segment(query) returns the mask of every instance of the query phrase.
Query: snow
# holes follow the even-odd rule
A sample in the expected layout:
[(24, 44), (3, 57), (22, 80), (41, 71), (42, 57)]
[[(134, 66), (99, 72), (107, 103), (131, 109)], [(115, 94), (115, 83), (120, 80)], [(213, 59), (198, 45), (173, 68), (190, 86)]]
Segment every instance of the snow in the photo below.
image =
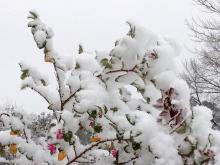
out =
[(75, 119), (73, 115), (71, 112), (70, 112), (66, 110), (63, 111), (61, 116), (64, 122), (64, 124), (67, 128), (67, 130), (71, 130), (73, 134), (75, 134), (79, 128), (79, 122), (76, 117)]
[[(137, 165), (149, 163), (155, 165), (182, 165), (185, 158), (187, 163), (194, 161), (199, 162), (208, 150), (213, 152), (218, 162), (220, 155), (219, 133), (211, 129), (211, 123), (212, 115), (209, 109), (202, 107), (195, 107), (191, 109), (189, 105), (190, 92), (186, 82), (177, 77), (174, 58), (179, 55), (180, 51), (179, 45), (172, 39), (157, 35), (151, 31), (128, 21), (130, 28), (129, 33), (120, 39), (111, 51), (96, 51), (95, 54), (84, 51), (73, 56), (59, 56), (52, 46), (53, 32), (43, 24), (37, 14), (31, 13), (32, 20), (29, 24), (35, 41), (39, 49), (44, 48), (45, 62), (52, 63), (55, 74), (55, 81), (52, 86), (46, 81), (46, 77), (39, 73), (32, 67), (24, 63), (20, 63), (22, 73), (22, 89), (28, 87), (42, 96), (48, 102), (49, 108), (55, 113), (55, 118), (52, 122), (46, 138), (41, 138), (37, 143), (26, 137), (24, 132), (28, 131), (25, 122), (21, 119), (5, 115), (1, 116), (1, 120), (8, 124), (7, 131), (0, 131), (0, 143), (4, 145), (17, 144), (18, 149), (15, 161), (26, 164), (30, 161), (23, 156), (29, 157), (34, 164), (64, 164), (72, 160), (75, 165), (79, 161), (91, 161), (98, 165), (105, 164), (112, 164), (116, 159), (117, 154), (112, 154), (111, 149), (118, 153), (118, 162), (124, 162), (135, 159)], [(57, 157), (60, 151), (66, 154), (63, 161), (58, 161)], [(11, 129), (21, 130), (21, 135), (10, 135)], [(192, 146), (195, 147), (189, 156), (184, 157), (181, 153), (188, 153)], [(210, 155), (210, 161), (213, 160), (214, 155)]]
[(94, 58), (94, 56), (90, 54), (84, 53), (77, 55), (76, 58), (76, 65), (78, 65), (80, 70), (89, 71), (93, 73), (99, 72), (100, 68), (101, 70), (100, 66)]
[[(205, 107), (201, 106), (197, 106), (193, 108), (193, 115), (194, 117), (192, 122), (192, 126), (193, 134), (197, 137), (199, 142), (201, 145), (201, 146), (205, 147), (206, 143), (207, 145), (207, 140), (208, 136), (212, 131), (211, 127), (212, 127), (211, 121), (212, 117), (212, 113), (211, 110)], [(202, 126), (201, 124), (202, 122)]]
[(46, 75), (44, 75), (41, 73), (37, 71), (37, 69), (29, 65), (24, 62), (20, 62), (19, 64), (21, 69), (21, 71), (23, 71), (27, 70), (28, 74), (27, 72), (27, 77), (31, 77), (36, 85), (41, 85), (45, 86), (49, 85), (49, 81)]

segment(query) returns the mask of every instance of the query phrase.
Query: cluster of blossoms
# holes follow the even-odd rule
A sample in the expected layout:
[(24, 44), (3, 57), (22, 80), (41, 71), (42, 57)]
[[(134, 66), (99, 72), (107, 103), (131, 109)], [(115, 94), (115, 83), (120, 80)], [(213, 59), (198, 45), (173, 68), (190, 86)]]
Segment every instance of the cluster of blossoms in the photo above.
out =
[[(51, 83), (47, 78), (33, 67), (21, 62), (20, 65), (22, 73), (22, 89), (29, 88), (36, 92), (48, 102), (48, 109), (54, 113), (55, 118), (51, 123), (46, 137), (41, 137), (37, 143), (33, 142), (25, 127), (25, 123), (16, 124), (17, 128), (13, 128), (16, 118), (8, 116), (12, 131), (20, 131), (15, 137), (9, 130), (0, 132), (0, 146), (8, 146), (15, 159), (9, 160), (15, 164), (26, 165), (35, 164), (42, 165), (46, 164), (53, 165), (63, 164), (68, 165), (72, 164), (117, 165), (130, 164), (141, 165), (145, 164), (154, 165), (180, 165), (184, 164), (191, 165), (220, 164), (220, 133), (211, 129), (211, 123), (212, 115), (209, 109), (202, 107), (195, 107), (191, 109), (189, 105), (189, 90), (187, 84), (176, 75), (174, 58), (180, 53), (178, 44), (170, 38), (163, 38), (146, 29), (129, 22), (130, 30), (127, 35), (115, 42), (115, 47), (110, 51), (99, 51), (89, 54), (84, 51), (81, 45), (78, 54), (65, 57), (61, 56), (54, 50), (52, 42), (53, 36), (52, 30), (46, 27), (36, 12), (31, 11), (29, 16), (31, 20), (28, 25), (31, 29), (35, 41), (39, 49), (43, 49), (45, 62), (52, 65), (55, 73), (56, 84)], [(5, 123), (4, 119), (2, 115), (0, 119)]]

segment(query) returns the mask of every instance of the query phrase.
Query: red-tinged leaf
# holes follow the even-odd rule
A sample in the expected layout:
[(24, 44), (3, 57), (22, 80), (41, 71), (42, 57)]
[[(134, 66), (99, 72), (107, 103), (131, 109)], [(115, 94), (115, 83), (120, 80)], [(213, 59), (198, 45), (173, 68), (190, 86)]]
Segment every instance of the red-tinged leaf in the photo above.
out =
[(163, 98), (159, 98), (161, 99), (156, 100), (157, 103), (163, 103)]
[(163, 111), (158, 115), (161, 116), (167, 116), (168, 114), (168, 112), (167, 111)]
[(170, 113), (170, 117), (173, 118), (177, 116), (178, 114), (178, 110), (171, 109), (169, 112)]
[(153, 107), (158, 108), (163, 108), (163, 105), (159, 104), (155, 104), (154, 106), (153, 104)]

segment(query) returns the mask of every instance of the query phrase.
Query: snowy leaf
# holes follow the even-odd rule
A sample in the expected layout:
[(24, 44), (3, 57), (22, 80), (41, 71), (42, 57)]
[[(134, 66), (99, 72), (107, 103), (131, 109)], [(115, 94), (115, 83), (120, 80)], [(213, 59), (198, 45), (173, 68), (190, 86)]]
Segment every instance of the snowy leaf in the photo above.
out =
[(28, 69), (24, 69), (23, 71), (22, 69), (22, 73), (20, 77), (23, 81), (26, 77), (30, 76), (28, 75), (29, 71)]
[(138, 143), (134, 141), (132, 143), (132, 147), (134, 151), (135, 149), (135, 151), (139, 149), (141, 149), (141, 147), (140, 143)]
[(109, 62), (107, 58), (105, 58), (101, 60), (100, 63), (106, 68), (107, 68), (111, 69), (112, 67), (112, 66)]
[(110, 108), (112, 110), (110, 111), (117, 112), (118, 110), (118, 108), (116, 107)]
[(126, 114), (126, 118), (131, 125), (135, 125), (135, 123), (134, 119), (131, 119), (133, 118), (129, 115), (131, 114)]
[(97, 123), (94, 127), (94, 131), (97, 133), (103, 132), (102, 131), (102, 126), (101, 125)]
[(88, 112), (90, 117), (94, 118), (94, 120), (97, 116), (97, 112), (98, 111), (94, 110), (90, 113)]
[(134, 38), (135, 36), (135, 27), (131, 22), (127, 21), (128, 26), (129, 24), (130, 29), (127, 35), (130, 36), (132, 37), (130, 38)]
[(79, 63), (76, 63), (75, 69), (79, 69), (80, 67)]
[(63, 138), (64, 136), (64, 141), (71, 143), (71, 140), (73, 136), (71, 131), (66, 132), (68, 133), (64, 133)]
[(79, 46), (78, 54), (79, 53), (80, 54), (84, 52), (83, 47), (80, 43)]

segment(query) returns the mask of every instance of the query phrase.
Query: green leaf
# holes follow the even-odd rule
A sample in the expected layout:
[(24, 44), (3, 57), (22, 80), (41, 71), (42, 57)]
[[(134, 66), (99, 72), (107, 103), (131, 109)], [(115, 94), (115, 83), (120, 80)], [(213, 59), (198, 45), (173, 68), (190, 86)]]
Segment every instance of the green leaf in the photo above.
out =
[(0, 149), (0, 157), (5, 157), (5, 151), (3, 147), (1, 148)]
[[(103, 113), (103, 111), (101, 107), (99, 106), (97, 106), (100, 112)], [(106, 113), (105, 112), (105, 114), (106, 114)]]
[(185, 122), (180, 126), (180, 127), (175, 130), (178, 134), (182, 134), (186, 133), (186, 130), (187, 126)]
[(135, 26), (134, 26), (129, 22), (127, 22), (130, 27), (130, 29), (127, 35), (130, 36), (132, 37), (130, 38), (134, 38), (135, 36)]
[(118, 108), (116, 107), (114, 107), (110, 109), (114, 112), (117, 112), (118, 110)]
[(55, 123), (51, 123), (49, 127), (50, 128), (54, 127), (55, 126), (57, 125)]
[(148, 97), (145, 98), (148, 104), (150, 103), (151, 99)]
[(97, 133), (103, 132), (102, 131), (102, 126), (101, 125), (97, 123), (94, 127), (94, 131)]
[(104, 107), (104, 113), (106, 114), (108, 111), (107, 107), (105, 105)]
[(76, 63), (76, 65), (75, 69), (79, 69), (80, 67), (79, 63)]
[(64, 134), (64, 141), (71, 143), (71, 139), (73, 136), (71, 131), (68, 131), (68, 132)]
[(119, 44), (119, 40), (116, 40), (115, 42), (115, 46), (117, 46)]
[(106, 68), (112, 69), (112, 65), (109, 63), (107, 63), (105, 67)]
[(131, 153), (130, 150), (130, 146), (128, 144), (123, 148), (126, 153)]
[(105, 58), (100, 61), (100, 63), (104, 66), (106, 67), (104, 68), (108, 68), (111, 69), (112, 67), (112, 66), (109, 62), (107, 58)]
[(122, 140), (124, 136), (124, 133), (122, 133), (118, 132), (116, 135), (116, 136), (118, 140)]
[(46, 87), (46, 83), (45, 80), (42, 79), (40, 80), (44, 87), (45, 85)]
[(144, 95), (145, 89), (138, 89), (140, 88), (136, 89), (143, 95)]
[(97, 116), (97, 112), (98, 111), (94, 110), (89, 114), (90, 116), (91, 117), (95, 119)]
[(50, 110), (54, 110), (55, 109), (55, 105), (53, 103), (49, 105), (48, 108)]
[(135, 125), (135, 121), (133, 120), (129, 114), (126, 114), (126, 118), (131, 125)]
[(99, 62), (104, 66), (106, 66), (107, 62), (108, 64), (108, 59), (106, 58), (103, 59)]
[(80, 43), (79, 46), (78, 54), (79, 53), (80, 54), (84, 52), (83, 47)]
[(27, 154), (26, 157), (27, 159), (31, 161), (32, 160), (33, 160), (32, 156), (31, 156)]
[(29, 11), (29, 12), (33, 17), (34, 18), (38, 18), (38, 14), (34, 11)]
[(137, 137), (141, 135), (143, 133), (139, 131), (137, 131), (135, 135), (132, 136)]
[(23, 81), (26, 77), (30, 76), (28, 75), (29, 71), (28, 69), (24, 69), (26, 70), (22, 70), (21, 69), (22, 73), (20, 77)]
[(141, 147), (140, 143), (138, 143), (134, 141), (132, 143), (132, 147), (134, 151), (135, 149), (135, 151), (139, 149), (141, 149)]

